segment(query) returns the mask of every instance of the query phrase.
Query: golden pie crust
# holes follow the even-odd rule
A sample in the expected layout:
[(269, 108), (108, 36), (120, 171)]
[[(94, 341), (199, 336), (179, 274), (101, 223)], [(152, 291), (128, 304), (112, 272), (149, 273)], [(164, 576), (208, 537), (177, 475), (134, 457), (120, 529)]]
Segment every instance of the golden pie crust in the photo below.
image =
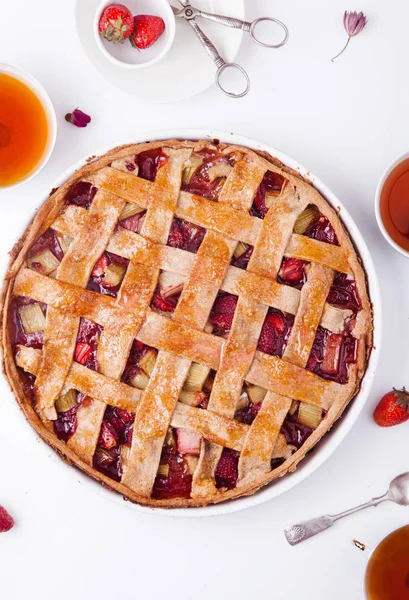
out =
[[(202, 506), (248, 495), (292, 470), (335, 423), (359, 389), (372, 346), (372, 313), (364, 271), (351, 240), (338, 215), (312, 185), (270, 155), (216, 142), (170, 140), (118, 147), (84, 165), (50, 195), (13, 249), (3, 288), (2, 315), (3, 370), (21, 408), (33, 428), (62, 458), (133, 502), (154, 507), (185, 507)], [(154, 499), (151, 495), (168, 426), (196, 431), (203, 437), (190, 499)], [(120, 484), (98, 471), (91, 465), (107, 403), (136, 413), (132, 442)], [(332, 332), (341, 332), (348, 321), (351, 335), (357, 340), (357, 362), (349, 366), (349, 381), (341, 386), (305, 369), (319, 323)], [(235, 164), (225, 182), (217, 202), (180, 191), (183, 168), (193, 154), (208, 149), (235, 156)], [(14, 357), (7, 324), (11, 296), (26, 296), (47, 304), (44, 349), (22, 348)], [(74, 239), (53, 277), (43, 275), (25, 266), (28, 249), (49, 227)], [(293, 452), (279, 431), (294, 399), (320, 406), (328, 412), (301, 448)], [(106, 249), (130, 260), (119, 295), (114, 298), (85, 289), (94, 264)], [(262, 353), (256, 346), (269, 306), (296, 315), (283, 358)], [(79, 410), (77, 430), (67, 444), (58, 439), (51, 424), (56, 415), (54, 403), (64, 386), (81, 391), (94, 399)], [(134, 338), (159, 350), (155, 367), (145, 392), (119, 381)], [(177, 401), (192, 360), (211, 367), (216, 373), (207, 411)], [(98, 348), (99, 373), (72, 361), (80, 316), (104, 326)], [(160, 270), (175, 272), (186, 277), (182, 293), (172, 319), (149, 308)], [(340, 245), (336, 246), (293, 233), (296, 218), (312, 203), (330, 221)], [(220, 289), (239, 296), (230, 334), (226, 339), (205, 331), (215, 296)], [(160, 147), (169, 158), (152, 182), (111, 166), (130, 156)], [(351, 322), (351, 312), (325, 303), (335, 272), (346, 273), (354, 277), (362, 307)], [(197, 255), (165, 245), (174, 215), (207, 229)], [(263, 220), (249, 213), (254, 197), (266, 171), (278, 173), (286, 179), (281, 192)], [(251, 426), (233, 419), (244, 380), (269, 390)], [(215, 488), (214, 471), (224, 446), (240, 452), (237, 487), (229, 490)], [(301, 290), (276, 282), (283, 255), (310, 262), (307, 280)], [(127, 201), (148, 209), (141, 233), (116, 229), (118, 217)], [(86, 179), (98, 189), (90, 209), (65, 205), (65, 196), (71, 185)], [(239, 241), (255, 246), (246, 271), (230, 266), (231, 255)], [(36, 407), (25, 394), (16, 365), (36, 375)], [(272, 471), (270, 461), (277, 456), (286, 460)]]

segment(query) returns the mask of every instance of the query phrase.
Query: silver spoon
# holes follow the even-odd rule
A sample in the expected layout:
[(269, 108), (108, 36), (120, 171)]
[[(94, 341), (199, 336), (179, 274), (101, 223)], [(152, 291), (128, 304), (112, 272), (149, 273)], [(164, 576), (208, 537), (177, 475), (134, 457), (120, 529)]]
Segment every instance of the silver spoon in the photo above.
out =
[(356, 512), (360, 511), (369, 507), (376, 506), (385, 501), (392, 501), (398, 504), (405, 506), (409, 505), (409, 471), (395, 477), (391, 482), (388, 490), (383, 496), (372, 499), (371, 501), (335, 515), (325, 515), (299, 523), (285, 529), (284, 532), (287, 540), (291, 545), (295, 545), (321, 532), (330, 527), (337, 521)]

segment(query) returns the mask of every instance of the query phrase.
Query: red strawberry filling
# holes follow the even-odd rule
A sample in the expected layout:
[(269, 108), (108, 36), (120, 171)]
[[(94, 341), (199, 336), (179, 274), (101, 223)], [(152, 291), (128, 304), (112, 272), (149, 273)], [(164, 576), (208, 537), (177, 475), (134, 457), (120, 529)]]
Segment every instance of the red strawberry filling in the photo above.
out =
[(65, 197), (65, 205), (76, 205), (84, 208), (89, 209), (97, 191), (97, 188), (90, 183), (81, 181), (73, 185), (68, 191)]
[(192, 483), (192, 476), (190, 473), (185, 460), (176, 447), (175, 443), (166, 443), (163, 448), (161, 458), (161, 464), (169, 466), (167, 475), (157, 475), (155, 481), (152, 494), (152, 497), (158, 499), (183, 498), (190, 498)]
[(309, 228), (305, 231), (304, 235), (311, 238), (327, 243), (334, 245), (339, 245), (339, 243), (335, 232), (330, 222), (325, 216), (321, 215), (315, 222), (311, 224)]
[(232, 489), (236, 487), (238, 475), (238, 468), (239, 452), (226, 448), (224, 448), (221, 456), (215, 471), (216, 488), (223, 488)]
[(289, 285), (298, 289), (301, 289), (306, 280), (305, 266), (306, 266), (308, 262), (294, 258), (290, 258), (284, 257), (278, 274), (277, 281), (283, 284)]
[(172, 222), (167, 244), (169, 246), (182, 249), (193, 253), (197, 252), (202, 242), (206, 232), (204, 228), (195, 225), (182, 219), (175, 217)]
[(99, 258), (94, 267), (87, 285), (87, 289), (96, 292), (113, 297), (116, 297), (121, 286), (122, 281), (115, 285), (106, 277), (108, 265), (117, 265), (124, 268), (124, 272), (129, 264), (129, 260), (110, 252), (104, 252), (104, 254)]
[(216, 150), (205, 149), (197, 153), (203, 158), (203, 162), (195, 171), (188, 182), (182, 183), (182, 190), (214, 201), (218, 200), (219, 194), (224, 184), (224, 177), (217, 177), (212, 181), (209, 175), (209, 169), (218, 164), (227, 164), (234, 167), (235, 161), (234, 156), (228, 156), (221, 153)]
[(348, 365), (356, 363), (357, 357), (357, 340), (346, 331), (340, 334), (333, 333), (321, 327), (318, 327), (315, 338), (307, 365), (307, 369), (311, 370), (324, 378), (343, 384), (348, 383), (349, 369)]
[(84, 318), (81, 318), (77, 336), (76, 346), (74, 353), (74, 360), (90, 369), (97, 371), (98, 369), (98, 365), (96, 355), (98, 343), (103, 327)]
[(209, 318), (210, 323), (215, 327), (216, 331), (212, 332), (218, 335), (223, 335), (229, 332), (231, 328), (235, 310), (237, 305), (238, 297), (229, 293), (219, 292), (212, 307)]
[(77, 426), (77, 413), (80, 406), (84, 401), (86, 397), (83, 393), (76, 392), (77, 398), (77, 404), (71, 408), (67, 411), (63, 412), (59, 412), (57, 419), (53, 421), (53, 427), (54, 431), (58, 438), (66, 442), (70, 439), (71, 436), (75, 433)]
[(362, 308), (355, 280), (349, 275), (341, 273), (337, 273), (335, 276), (327, 298), (327, 302), (344, 309), (349, 309), (356, 313)]
[(274, 192), (278, 195), (282, 188), (284, 182), (284, 178), (280, 174), (269, 171), (267, 171), (264, 176), (256, 193), (251, 210), (251, 214), (260, 218), (264, 218), (270, 207), (266, 201), (266, 197), (269, 193)]
[[(294, 445), (297, 449), (302, 446), (314, 430), (300, 422), (295, 414), (293, 415), (287, 414), (283, 424), (280, 431), (285, 437), (288, 445)], [(283, 459), (277, 459), (280, 460), (283, 462)], [(276, 465), (275, 468), (280, 465)]]
[(140, 372), (142, 369), (139, 363), (140, 359), (146, 354), (150, 347), (134, 339), (131, 349), (121, 380), (123, 382), (129, 384), (136, 374)]
[(241, 254), (238, 257), (233, 254), (231, 261), (231, 265), (244, 270), (247, 268), (249, 261), (253, 251), (253, 246), (249, 246), (246, 251)]
[(120, 448), (121, 445), (130, 445), (132, 441), (132, 436), (134, 421), (134, 414), (122, 409), (107, 406), (101, 427), (99, 439), (93, 460), (94, 467), (101, 472), (117, 481), (121, 480), (122, 472), (122, 464)]
[(151, 306), (156, 309), (165, 312), (169, 312), (173, 313), (177, 305), (181, 293), (174, 294), (169, 296), (165, 298), (161, 295), (159, 284), (155, 290), (155, 291), (151, 301)]
[(143, 152), (135, 156), (135, 162), (138, 166), (138, 177), (146, 180), (153, 181), (155, 180), (159, 168), (166, 164), (168, 160), (168, 156), (163, 152), (161, 148), (154, 149)]
[[(64, 255), (54, 230), (50, 228), (45, 231), (31, 247), (27, 254), (27, 258), (29, 258), (40, 254), (46, 250), (50, 250), (51, 253), (60, 261), (63, 259)], [(32, 264), (33, 268), (36, 268), (36, 262)], [(37, 267), (41, 272), (41, 266)]]
[(243, 409), (236, 412), (235, 415), (235, 419), (241, 422), (246, 424), (251, 425), (258, 413), (261, 407), (262, 403), (254, 404), (250, 399), (247, 407)]
[(292, 315), (282, 313), (276, 309), (270, 308), (267, 315), (262, 328), (258, 344), (258, 349), (262, 352), (272, 355), (282, 357), (286, 345), (289, 337), (294, 320)]

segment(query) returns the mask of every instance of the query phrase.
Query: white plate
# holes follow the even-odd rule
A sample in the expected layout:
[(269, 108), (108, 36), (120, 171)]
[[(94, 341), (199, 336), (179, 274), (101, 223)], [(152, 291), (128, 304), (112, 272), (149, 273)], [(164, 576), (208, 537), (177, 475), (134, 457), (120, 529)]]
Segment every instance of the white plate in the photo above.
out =
[[(215, 83), (216, 66), (206, 53), (189, 24), (182, 19), (176, 19), (176, 36), (172, 47), (167, 55), (160, 62), (145, 70), (136, 72), (129, 72), (111, 63), (98, 47), (93, 32), (95, 12), (100, 4), (100, 0), (76, 0), (75, 18), (78, 36), (88, 59), (102, 77), (115, 87), (144, 101), (151, 102), (172, 102), (188, 98), (205, 90)], [(243, 31), (200, 20), (200, 25), (216, 46), (226, 61), (232, 62), (237, 54), (243, 37)], [(194, 6), (212, 12), (245, 19), (244, 0), (194, 0)], [(173, 5), (178, 6), (178, 0), (170, 0)]]
[[(200, 517), (220, 515), (239, 511), (260, 504), (280, 495), (298, 484), (316, 470), (335, 450), (353, 426), (367, 399), (375, 373), (381, 346), (381, 301), (377, 277), (369, 250), (359, 230), (340, 200), (317, 178), (295, 160), (275, 148), (240, 135), (226, 132), (191, 129), (185, 130), (153, 131), (138, 135), (95, 151), (90, 151), (88, 155), (102, 155), (116, 145), (142, 142), (147, 140), (190, 139), (216, 138), (224, 142), (242, 145), (253, 149), (266, 151), (308, 179), (333, 207), (340, 211), (340, 215), (357, 249), (367, 274), (371, 300), (374, 307), (374, 331), (373, 348), (367, 369), (361, 384), (361, 389), (342, 417), (311, 453), (305, 457), (295, 471), (273, 482), (250, 496), (205, 507), (181, 509), (167, 509), (143, 507), (124, 500), (120, 495), (105, 488), (100, 484), (74, 467), (67, 467), (65, 462), (59, 461), (73, 481), (87, 486), (91, 490), (118, 504), (139, 512), (154, 513), (167, 516), (186, 517)], [(52, 189), (60, 186), (86, 161), (86, 157), (67, 169), (50, 187)], [(49, 452), (49, 448), (44, 444), (48, 457), (54, 460), (59, 460), (56, 454)], [(36, 437), (36, 432), (30, 428)]]

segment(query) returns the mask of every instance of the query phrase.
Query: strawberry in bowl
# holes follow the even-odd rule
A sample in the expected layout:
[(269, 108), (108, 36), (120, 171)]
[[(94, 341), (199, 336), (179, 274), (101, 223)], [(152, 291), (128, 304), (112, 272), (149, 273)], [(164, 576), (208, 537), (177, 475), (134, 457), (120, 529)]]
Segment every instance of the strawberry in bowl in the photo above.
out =
[(145, 14), (147, 6), (139, 0), (126, 0), (126, 4), (114, 4), (104, 1), (99, 5), (94, 18), (94, 32), (95, 40), (101, 52), (115, 66), (126, 69), (136, 69), (149, 67), (161, 60), (168, 52), (172, 46), (175, 35), (175, 18), (172, 10), (167, 0), (150, 0), (149, 5), (149, 14)]
[(98, 26), (100, 35), (108, 41), (122, 44), (132, 35), (134, 28), (134, 19), (129, 9), (124, 4), (111, 4), (104, 9), (99, 20), (99, 24)]

